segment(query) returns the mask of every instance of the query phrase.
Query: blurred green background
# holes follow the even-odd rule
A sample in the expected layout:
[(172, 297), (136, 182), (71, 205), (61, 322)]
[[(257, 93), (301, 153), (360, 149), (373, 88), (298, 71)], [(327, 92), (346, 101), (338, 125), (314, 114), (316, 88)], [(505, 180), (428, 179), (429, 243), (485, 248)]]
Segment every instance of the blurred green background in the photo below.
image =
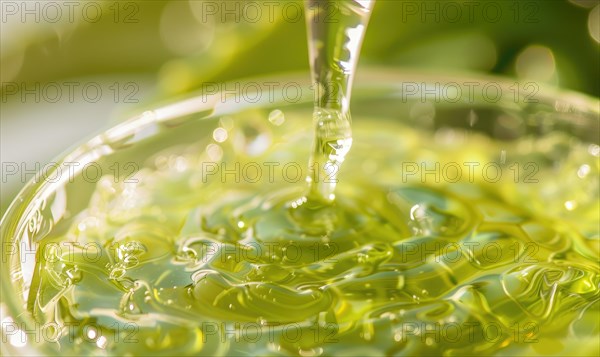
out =
[[(308, 71), (305, 25), (302, 2), (281, 0), (249, 1), (226, 0), (222, 1), (183, 0), (169, 1), (3, 1), (1, 0), (1, 112), (0, 123), (2, 163), (16, 163), (24, 169), (35, 169), (37, 163), (42, 166), (84, 138), (154, 103), (199, 89), (203, 83), (294, 71)], [(594, 97), (600, 96), (600, 2), (596, 0), (419, 1), (377, 0), (363, 47), (360, 66), (378, 66), (460, 73), (486, 73), (545, 83), (582, 92)], [(0, 205), (2, 212), (31, 175), (8, 175), (3, 171)], [(95, 103), (81, 95), (81, 89), (91, 83), (103, 89), (104, 96)], [(56, 102), (48, 98), (57, 85), (62, 89), (62, 95)], [(76, 88), (73, 96), (67, 96), (68, 82)]]

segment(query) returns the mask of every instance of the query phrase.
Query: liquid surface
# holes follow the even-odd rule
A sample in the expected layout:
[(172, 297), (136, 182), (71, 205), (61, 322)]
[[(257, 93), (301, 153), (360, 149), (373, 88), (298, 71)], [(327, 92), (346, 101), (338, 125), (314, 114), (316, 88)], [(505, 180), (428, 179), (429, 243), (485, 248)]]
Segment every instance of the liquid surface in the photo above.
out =
[[(286, 110), (273, 125), (256, 112), (220, 120), (218, 134), (193, 145), (173, 147), (149, 158), (132, 183), (116, 182), (111, 175), (99, 180), (88, 206), (63, 233), (45, 238), (28, 297), (28, 307), (38, 322), (61, 326), (56, 335), (61, 354), (95, 354), (306, 355), (527, 354), (594, 354), (598, 347), (600, 283), (598, 263), (598, 148), (576, 143), (558, 131), (543, 139), (520, 142), (531, 151), (509, 150), (503, 163), (501, 158), (507, 144), (493, 141), (482, 135), (457, 129), (438, 130), (434, 137), (398, 123), (366, 119), (356, 121), (356, 148), (341, 169), (336, 201), (332, 204), (308, 205), (294, 201), (304, 190), (302, 170), (310, 135), (301, 130), (305, 115)], [(504, 176), (494, 182), (477, 170), (470, 178), (464, 165), (462, 178), (455, 181), (449, 173), (437, 182), (435, 175), (407, 175), (414, 163), (450, 163), (494, 163), (503, 168)], [(517, 174), (509, 168), (511, 161), (523, 168), (526, 162), (541, 163), (534, 175), (523, 169)], [(256, 164), (262, 168), (260, 178), (250, 170)], [(268, 163), (279, 163), (270, 175)], [(522, 183), (527, 177), (538, 182)], [(52, 247), (61, 244), (60, 253)], [(553, 166), (543, 162), (562, 162)]]

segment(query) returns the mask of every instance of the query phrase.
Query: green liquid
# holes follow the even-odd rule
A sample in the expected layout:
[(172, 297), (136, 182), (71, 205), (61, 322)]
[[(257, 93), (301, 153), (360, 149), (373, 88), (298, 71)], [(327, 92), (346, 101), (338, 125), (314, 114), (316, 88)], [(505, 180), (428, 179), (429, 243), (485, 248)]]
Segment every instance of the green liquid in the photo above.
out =
[[(221, 143), (206, 138), (193, 145), (173, 147), (148, 158), (147, 167), (135, 175), (138, 183), (116, 183), (111, 175), (98, 182), (87, 209), (79, 214), (62, 234), (47, 238), (40, 251), (51, 252), (52, 242), (72, 242), (72, 249), (63, 249), (59, 258), (49, 253), (38, 263), (29, 296), (29, 308), (39, 323), (52, 321), (63, 328), (59, 340), (62, 353), (92, 354), (103, 350), (113, 354), (292, 355), (463, 354), (592, 353), (597, 346), (600, 272), (598, 267), (597, 202), (598, 160), (584, 144), (575, 144), (560, 132), (528, 144), (533, 146), (530, 154), (507, 155), (520, 165), (557, 158), (556, 147), (570, 147), (567, 164), (559, 169), (540, 164), (536, 184), (514, 184), (514, 173), (498, 157), (506, 144), (466, 130), (455, 129), (439, 131), (434, 141), (429, 134), (396, 122), (361, 117), (355, 124), (355, 149), (342, 168), (335, 202), (319, 205), (294, 202), (304, 191), (303, 180), (276, 168), (270, 178), (263, 162), (302, 163), (309, 152), (305, 144), (310, 138), (303, 125), (306, 112), (287, 111), (282, 125), (264, 125), (267, 112), (249, 112), (216, 123), (228, 129), (228, 139)], [(477, 171), (471, 182), (465, 172), (461, 181), (435, 183), (435, 177), (408, 176), (405, 183), (399, 158), (406, 162), (494, 162), (510, 173), (492, 184)], [(257, 163), (264, 169), (261, 179), (253, 183), (254, 175), (208, 175), (199, 163), (213, 161), (216, 146), (227, 169)], [(583, 181), (576, 176), (581, 165), (591, 165)], [(571, 211), (563, 204), (569, 199), (577, 200), (577, 208)], [(250, 150), (264, 141), (271, 143), (262, 151)], [(556, 183), (569, 183), (569, 191), (555, 189)], [(461, 145), (445, 137), (466, 138), (470, 139)]]

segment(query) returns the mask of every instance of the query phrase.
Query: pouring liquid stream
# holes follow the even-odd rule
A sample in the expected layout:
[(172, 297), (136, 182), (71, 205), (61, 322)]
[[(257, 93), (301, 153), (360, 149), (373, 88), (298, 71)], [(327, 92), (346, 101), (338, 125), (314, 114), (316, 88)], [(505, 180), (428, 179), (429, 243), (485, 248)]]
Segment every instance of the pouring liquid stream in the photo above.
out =
[(307, 180), (309, 187), (307, 198), (313, 201), (332, 202), (335, 198), (335, 190), (339, 169), (352, 145), (351, 117), (349, 108), (353, 79), (360, 54), (360, 49), (374, 4), (376, 0), (356, 0), (348, 1), (326, 0), (305, 0), (309, 56), (312, 80), (315, 91), (313, 120), (314, 130), (314, 138)]

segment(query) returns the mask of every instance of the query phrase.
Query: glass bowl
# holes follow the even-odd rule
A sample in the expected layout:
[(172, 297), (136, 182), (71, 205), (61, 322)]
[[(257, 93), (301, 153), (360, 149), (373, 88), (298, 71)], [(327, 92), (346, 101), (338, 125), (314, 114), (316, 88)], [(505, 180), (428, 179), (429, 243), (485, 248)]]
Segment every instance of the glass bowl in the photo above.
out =
[[(498, 321), (487, 329), (498, 328), (511, 338), (466, 340), (466, 329), (460, 341), (450, 339), (452, 320), (423, 333), (431, 325), (420, 325), (418, 321), (435, 321), (429, 316), (445, 308), (424, 296), (413, 295), (414, 303), (424, 306), (407, 311), (406, 323), (385, 341), (374, 340), (365, 327), (357, 341), (344, 338), (345, 324), (335, 325), (340, 338), (329, 344), (279, 349), (272, 341), (257, 349), (235, 344), (227, 338), (211, 345), (193, 342), (201, 337), (181, 335), (191, 345), (179, 350), (173, 345), (155, 353), (185, 353), (218, 355), (250, 353), (278, 354), (376, 354), (453, 353), (469, 346), (468, 353), (534, 354), (590, 354), (598, 350), (599, 242), (598, 180), (599, 160), (599, 101), (580, 94), (549, 88), (539, 84), (490, 77), (450, 76), (383, 69), (359, 72), (353, 94), (354, 146), (340, 172), (340, 195), (355, 197), (364, 204), (380, 199), (349, 179), (359, 177), (365, 185), (453, 187), (453, 195), (464, 195), (461, 208), (488, 225), (505, 224), (530, 234), (528, 244), (512, 246), (496, 236), (473, 236), (483, 225), (465, 227), (460, 244), (476, 238), (499, 247), (501, 253), (514, 252), (509, 269), (502, 270), (507, 261), (497, 259), (488, 267), (475, 257), (479, 270), (474, 276), (501, 274), (497, 286), (484, 279), (454, 282), (454, 301), (470, 300), (472, 316), (489, 304)], [(112, 223), (126, 225), (137, 219), (136, 203), (127, 199), (151, 171), (185, 173), (201, 166), (204, 174), (186, 178), (184, 186), (176, 182), (162, 193), (165, 211), (187, 199), (179, 193), (169, 197), (169, 190), (193, 190), (218, 176), (226, 144), (243, 154), (242, 163), (254, 170), (263, 152), (272, 152), (271, 159), (288, 164), (288, 168), (269, 177), (287, 189), (303, 188), (312, 131), (312, 88), (305, 75), (288, 75), (221, 84), (206, 82), (201, 93), (143, 113), (86, 141), (43, 169), (17, 196), (1, 220), (2, 254), (1, 276), (2, 352), (8, 355), (61, 355), (88, 352), (99, 354), (148, 354), (148, 339), (131, 338), (147, 326), (114, 317), (110, 342), (96, 331), (64, 318), (47, 319), (53, 312), (33, 313), (36, 294), (53, 293), (38, 289), (36, 262), (70, 252), (72, 242), (55, 243), (75, 231), (82, 232), (93, 222), (81, 221), (81, 214), (103, 187), (109, 191), (119, 187), (110, 205), (103, 206)], [(423, 239), (457, 229), (458, 220), (445, 224), (440, 232), (418, 220), (423, 208), (413, 204), (400, 218), (407, 230), (394, 249), (406, 248), (409, 255), (422, 248)], [(478, 204), (470, 184), (477, 184), (518, 209), (519, 214)], [(555, 316), (551, 307), (562, 302), (578, 312), (565, 331), (554, 331), (546, 325), (563, 315)], [(256, 185), (255, 174), (228, 166), (230, 180), (241, 180), (245, 190), (272, 188)], [(520, 318), (514, 325), (502, 319), (503, 307), (521, 299), (529, 301), (528, 312), (511, 307)], [(379, 329), (383, 320), (402, 324), (403, 308), (398, 314), (386, 311), (377, 315)], [(562, 226), (553, 233), (523, 217), (540, 217)], [(57, 291), (77, 283), (76, 272), (58, 276)], [(504, 289), (506, 296), (499, 300), (481, 298), (484, 289)], [(528, 280), (523, 270), (533, 256), (542, 258), (529, 273), (543, 278)], [(275, 165), (267, 166), (259, 166), (264, 180)], [(548, 286), (528, 294), (527, 288), (537, 283)], [(424, 255), (416, 259), (426, 267), (432, 255)], [(90, 247), (87, 258), (93, 262), (98, 252)], [(404, 137), (401, 130), (414, 130), (420, 134)], [(72, 345), (56, 337), (73, 335)], [(583, 257), (587, 260), (579, 268), (571, 263)], [(214, 203), (231, 198), (218, 196), (208, 198)], [(392, 188), (382, 196), (393, 202)], [(441, 205), (452, 211), (450, 200)], [(573, 300), (577, 292), (584, 302)], [(285, 154), (291, 150), (298, 150), (292, 157)], [(79, 351), (76, 344), (90, 345)], [(380, 152), (393, 153), (382, 158)], [(437, 212), (429, 212), (435, 221)], [(91, 317), (79, 316), (81, 322)]]

